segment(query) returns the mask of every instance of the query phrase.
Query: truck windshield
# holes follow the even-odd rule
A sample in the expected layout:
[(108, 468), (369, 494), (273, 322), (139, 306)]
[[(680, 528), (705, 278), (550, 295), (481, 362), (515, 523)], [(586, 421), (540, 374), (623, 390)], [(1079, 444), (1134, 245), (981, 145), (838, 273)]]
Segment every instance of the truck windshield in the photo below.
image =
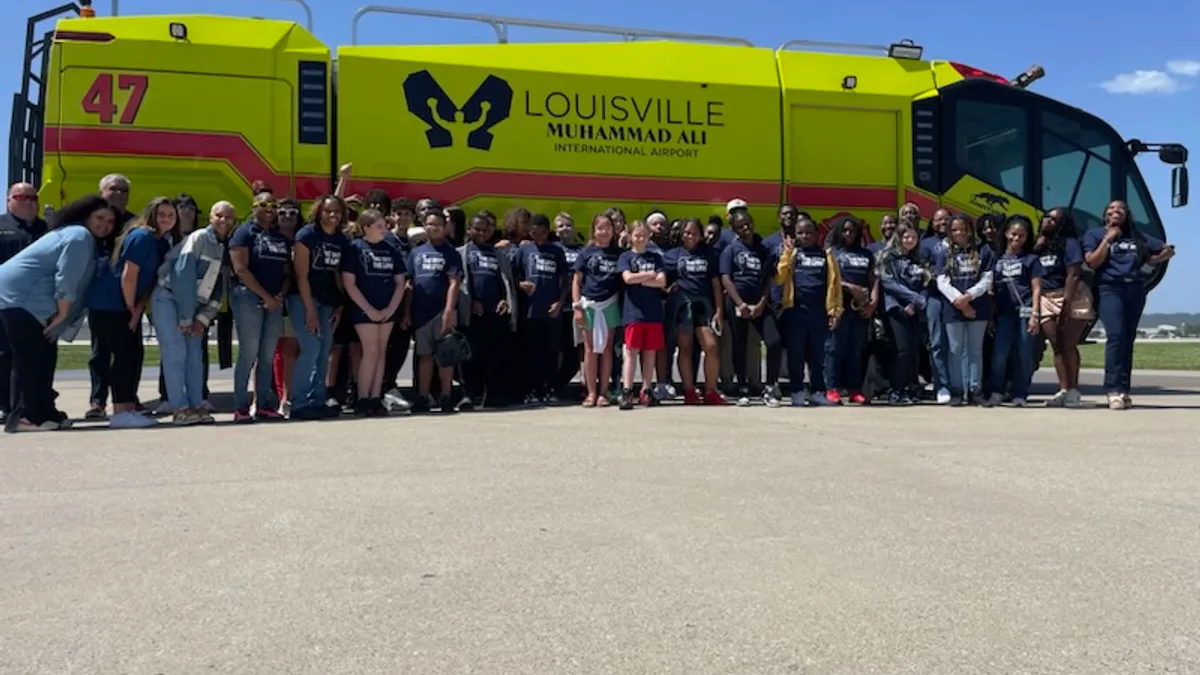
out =
[(1027, 91), (987, 81), (969, 80), (951, 85), (943, 90), (943, 112), (949, 125), (942, 157), (948, 169), (942, 188), (949, 189), (960, 176), (969, 175), (1042, 211), (1059, 205), (1071, 208), (1079, 230), (1101, 226), (1103, 210), (1112, 199), (1125, 199), (1141, 231), (1161, 239), (1165, 237), (1162, 221), (1124, 140), (1107, 124), (1093, 115)]

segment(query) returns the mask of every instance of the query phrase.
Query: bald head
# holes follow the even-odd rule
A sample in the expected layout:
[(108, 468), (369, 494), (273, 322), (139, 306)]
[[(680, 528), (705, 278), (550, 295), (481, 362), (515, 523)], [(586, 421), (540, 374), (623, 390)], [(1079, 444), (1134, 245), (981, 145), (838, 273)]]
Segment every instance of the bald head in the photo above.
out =
[(12, 185), (9, 189), (7, 195), (6, 207), (7, 211), (22, 221), (31, 222), (37, 218), (38, 208), (38, 197), (37, 192), (33, 185), (23, 182), (19, 182)]

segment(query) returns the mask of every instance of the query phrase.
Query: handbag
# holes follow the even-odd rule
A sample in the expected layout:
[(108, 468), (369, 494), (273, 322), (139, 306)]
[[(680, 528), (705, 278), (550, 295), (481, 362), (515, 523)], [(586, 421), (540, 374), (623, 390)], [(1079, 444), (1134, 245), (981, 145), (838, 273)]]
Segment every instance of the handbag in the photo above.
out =
[(440, 368), (446, 368), (455, 367), (470, 360), (472, 356), (472, 351), (468, 340), (464, 334), (456, 330), (435, 339), (433, 355), (436, 365)]

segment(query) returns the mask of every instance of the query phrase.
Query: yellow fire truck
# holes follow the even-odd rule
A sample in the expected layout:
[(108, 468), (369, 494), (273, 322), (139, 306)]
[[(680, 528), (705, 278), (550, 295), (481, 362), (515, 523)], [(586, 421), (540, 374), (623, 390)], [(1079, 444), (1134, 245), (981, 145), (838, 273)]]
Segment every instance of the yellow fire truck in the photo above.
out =
[[(218, 16), (95, 16), (89, 1), (59, 7), (29, 19), (23, 88), (15, 98), (9, 177), (40, 184), (45, 203), (53, 205), (95, 190), (98, 178), (115, 170), (131, 177), (135, 205), (155, 196), (191, 192), (204, 204), (228, 197), (248, 206), (250, 182), (264, 179), (278, 192), (309, 201), (330, 190), (336, 166), (350, 160), (355, 165), (350, 194), (381, 188), (392, 194), (502, 212), (516, 202), (545, 213), (568, 211), (581, 221), (615, 203), (632, 215), (663, 207), (669, 214), (707, 216), (735, 197), (749, 201), (761, 229), (770, 230), (778, 203), (794, 202), (825, 221), (847, 212), (874, 223), (906, 201), (916, 202), (927, 217), (938, 205), (975, 214), (987, 212), (1036, 214), (1057, 204), (1070, 206), (1083, 226), (1097, 225), (1104, 206), (1113, 197), (1128, 201), (1141, 229), (1165, 239), (1162, 222), (1135, 162), (1135, 155), (1152, 151), (1173, 166), (1173, 204), (1181, 207), (1187, 200), (1186, 149), (1180, 145), (1127, 142), (1101, 118), (1025, 89), (1036, 72), (1011, 80), (959, 63), (922, 59), (922, 48), (908, 40), (881, 46), (794, 41), (771, 50), (734, 38), (374, 6), (353, 15), (352, 36), (365, 16), (380, 13), (482, 22), (497, 30), (498, 44), (418, 46), (342, 46), (333, 54), (308, 28), (295, 22)], [(615, 35), (622, 41), (548, 44), (508, 44), (510, 25)], [(38, 28), (54, 18), (54, 30), (39, 36)]]

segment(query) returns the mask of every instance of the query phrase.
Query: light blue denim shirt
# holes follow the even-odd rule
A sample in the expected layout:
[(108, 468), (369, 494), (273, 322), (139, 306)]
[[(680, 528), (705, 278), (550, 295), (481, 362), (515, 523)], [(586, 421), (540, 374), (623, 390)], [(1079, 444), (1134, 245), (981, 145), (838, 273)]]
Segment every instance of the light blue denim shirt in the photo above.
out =
[(84, 225), (74, 224), (52, 230), (0, 266), (0, 309), (20, 308), (26, 310), (44, 325), (56, 312), (59, 299), (73, 302), (72, 313), (78, 315), (75, 309), (85, 305), (84, 300), (93, 275), (96, 242), (92, 234)]

